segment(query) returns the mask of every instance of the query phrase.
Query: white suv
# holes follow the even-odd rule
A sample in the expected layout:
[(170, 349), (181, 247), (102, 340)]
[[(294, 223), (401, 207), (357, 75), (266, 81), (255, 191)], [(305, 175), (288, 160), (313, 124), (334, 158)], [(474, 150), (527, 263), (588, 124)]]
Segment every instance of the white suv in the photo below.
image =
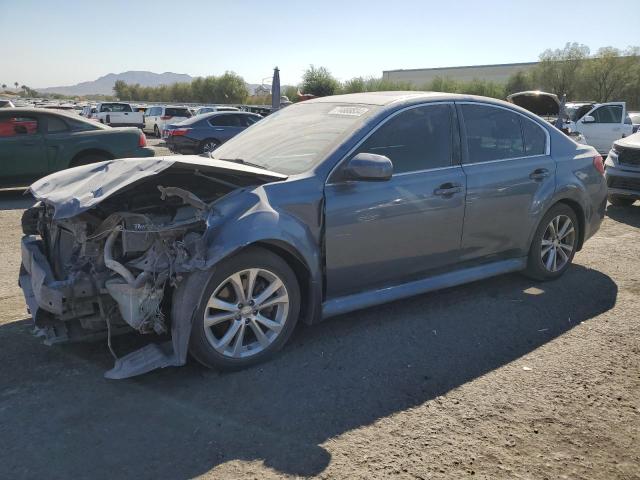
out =
[(156, 137), (160, 138), (169, 123), (175, 123), (190, 118), (192, 115), (187, 107), (175, 106), (151, 106), (147, 108), (144, 117), (144, 132), (153, 133)]

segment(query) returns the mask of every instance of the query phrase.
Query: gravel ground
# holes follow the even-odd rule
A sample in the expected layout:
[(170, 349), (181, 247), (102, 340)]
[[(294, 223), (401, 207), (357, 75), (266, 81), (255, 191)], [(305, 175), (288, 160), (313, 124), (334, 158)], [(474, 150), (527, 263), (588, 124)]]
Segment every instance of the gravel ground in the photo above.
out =
[[(610, 206), (602, 229), (575, 258), (575, 265), (558, 281), (538, 284), (515, 273), (335, 318), (313, 327), (300, 327), (282, 353), (272, 362), (240, 372), (223, 374), (205, 369), (191, 361), (186, 367), (168, 369), (126, 381), (107, 381), (101, 377), (113, 362), (104, 342), (48, 347), (30, 335), (30, 325), (16, 280), (19, 267), (20, 214), (29, 201), (14, 192), (0, 192), (0, 357), (3, 367), (0, 371), (0, 478), (231, 478), (273, 478), (311, 476), (322, 478), (393, 478), (582, 479), (640, 479), (640, 206), (624, 209)], [(115, 339), (115, 350), (122, 355), (141, 344), (141, 338), (132, 335)]]

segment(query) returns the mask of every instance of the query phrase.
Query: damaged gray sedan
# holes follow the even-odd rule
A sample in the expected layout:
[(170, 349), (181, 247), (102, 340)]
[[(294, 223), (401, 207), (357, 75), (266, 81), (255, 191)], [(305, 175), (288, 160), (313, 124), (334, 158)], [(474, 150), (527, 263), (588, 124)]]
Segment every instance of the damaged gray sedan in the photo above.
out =
[(577, 144), (531, 113), (504, 102), (478, 97), (416, 92), (386, 92), (321, 98), (293, 105), (261, 121), (216, 150), (211, 156), (183, 156), (108, 161), (59, 172), (39, 180), (29, 189), (38, 202), (24, 213), (20, 283), (38, 333), (49, 343), (105, 338), (133, 330), (151, 336), (149, 345), (117, 359), (107, 378), (126, 378), (157, 368), (184, 365), (188, 353), (208, 367), (239, 368), (264, 360), (284, 345), (299, 319), (310, 324), (327, 317), (445, 287), (520, 270), (539, 280), (558, 278), (569, 266), (574, 254), (600, 226), (607, 197), (601, 159), (592, 147)]

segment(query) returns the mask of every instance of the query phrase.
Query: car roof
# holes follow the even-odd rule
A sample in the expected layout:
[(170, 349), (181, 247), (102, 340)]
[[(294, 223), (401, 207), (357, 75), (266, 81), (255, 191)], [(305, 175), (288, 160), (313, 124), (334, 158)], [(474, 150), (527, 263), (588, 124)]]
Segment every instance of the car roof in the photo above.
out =
[(212, 112), (208, 112), (198, 115), (192, 117), (179, 123), (190, 124), (202, 121), (207, 119), (216, 117), (218, 116), (231, 115), (231, 114), (235, 115), (239, 114), (263, 118), (258, 114), (252, 112), (240, 111), (216, 111)]
[(101, 128), (110, 128), (99, 123), (90, 121), (79, 115), (72, 110), (63, 110), (52, 108), (43, 108), (15, 107), (17, 108), (3, 109), (0, 113), (4, 112), (8, 112), (12, 114), (37, 114), (58, 115), (73, 120), (97, 126)]
[(446, 101), (457, 101), (461, 102), (466, 101), (487, 103), (505, 107), (514, 110), (525, 112), (530, 115), (531, 113), (513, 104), (503, 100), (488, 97), (473, 95), (438, 92), (416, 91), (382, 91), (380, 92), (374, 92), (347, 94), (323, 97), (296, 103), (298, 104), (321, 103), (363, 104), (374, 105), (386, 107), (402, 105), (405, 106), (427, 102)]

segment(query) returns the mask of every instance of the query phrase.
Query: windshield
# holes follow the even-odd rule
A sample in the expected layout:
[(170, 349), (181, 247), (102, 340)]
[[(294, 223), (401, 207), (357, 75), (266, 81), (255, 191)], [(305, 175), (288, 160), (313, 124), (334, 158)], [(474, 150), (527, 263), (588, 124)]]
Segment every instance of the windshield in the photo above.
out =
[(322, 161), (331, 148), (353, 131), (368, 117), (380, 108), (371, 105), (325, 103), (300, 103), (285, 108), (265, 118), (214, 151), (214, 158), (218, 159), (242, 161), (270, 170), (288, 175), (301, 173), (310, 169)]

